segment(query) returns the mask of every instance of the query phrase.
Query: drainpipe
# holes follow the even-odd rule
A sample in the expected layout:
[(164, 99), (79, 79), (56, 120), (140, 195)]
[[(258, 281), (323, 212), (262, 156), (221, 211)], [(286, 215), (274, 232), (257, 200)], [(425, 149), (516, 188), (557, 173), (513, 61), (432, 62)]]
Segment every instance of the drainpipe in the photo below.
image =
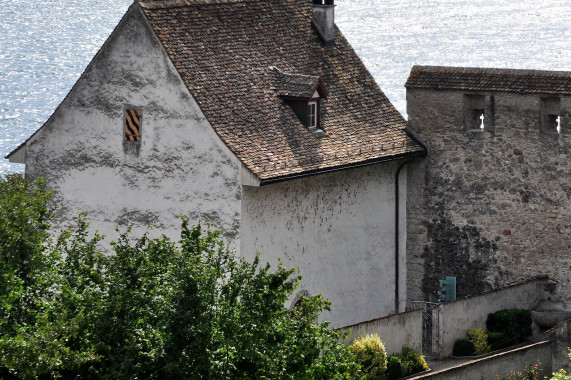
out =
[(399, 213), (399, 179), (400, 173), (402, 169), (408, 162), (404, 161), (398, 168), (395, 175), (395, 314), (399, 312), (399, 247), (399, 220), (400, 222)]

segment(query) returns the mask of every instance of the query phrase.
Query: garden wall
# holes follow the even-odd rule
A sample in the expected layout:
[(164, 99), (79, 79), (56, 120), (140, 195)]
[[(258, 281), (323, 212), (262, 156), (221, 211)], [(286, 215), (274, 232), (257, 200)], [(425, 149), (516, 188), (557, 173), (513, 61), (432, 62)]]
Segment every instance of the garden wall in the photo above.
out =
[(555, 284), (544, 278), (508, 287), (504, 289), (483, 294), (478, 296), (470, 297), (443, 304), (433, 311), (435, 319), (440, 322), (435, 325), (438, 335), (438, 350), (440, 358), (452, 355), (454, 342), (465, 335), (466, 330), (471, 327), (487, 328), (485, 324), (488, 314), (503, 309), (516, 308), (531, 309), (541, 301), (555, 295)]
[(344, 329), (350, 329), (352, 330), (346, 342), (349, 343), (359, 337), (375, 333), (379, 334), (388, 355), (394, 352), (400, 352), (403, 345), (409, 345), (415, 347), (420, 353), (422, 350), (422, 310), (411, 311), (392, 315), (346, 327)]
[(539, 368), (542, 370), (541, 375), (548, 375), (552, 373), (551, 352), (551, 344), (548, 340), (538, 343), (489, 356), (460, 364), (449, 368), (410, 378), (408, 379), (453, 380), (480, 379), (487, 379), (504, 378), (512, 371), (522, 371), (526, 365), (531, 364), (540, 363)]
[(542, 337), (552, 341), (552, 364), (554, 370), (564, 369), (569, 373), (571, 369), (571, 364), (568, 355), (568, 347), (571, 347), (571, 319), (560, 323), (543, 334)]

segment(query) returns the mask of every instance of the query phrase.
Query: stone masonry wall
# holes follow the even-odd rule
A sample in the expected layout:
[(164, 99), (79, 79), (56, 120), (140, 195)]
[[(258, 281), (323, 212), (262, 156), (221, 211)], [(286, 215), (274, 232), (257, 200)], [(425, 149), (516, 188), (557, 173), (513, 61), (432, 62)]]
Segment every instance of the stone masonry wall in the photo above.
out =
[(457, 297), (469, 296), (544, 274), (559, 282), (559, 293), (569, 302), (571, 281), (571, 165), (570, 160), (571, 120), (571, 97), (561, 97), (561, 133), (540, 131), (541, 96), (506, 93), (486, 93), (486, 98), (484, 131), (465, 128), (465, 99), (462, 91), (436, 91), (407, 88), (409, 130), (428, 147), (428, 156), (409, 164), (407, 192), (407, 281), (408, 307), (415, 300), (435, 301), (437, 297), (438, 280), (448, 275), (457, 276)]

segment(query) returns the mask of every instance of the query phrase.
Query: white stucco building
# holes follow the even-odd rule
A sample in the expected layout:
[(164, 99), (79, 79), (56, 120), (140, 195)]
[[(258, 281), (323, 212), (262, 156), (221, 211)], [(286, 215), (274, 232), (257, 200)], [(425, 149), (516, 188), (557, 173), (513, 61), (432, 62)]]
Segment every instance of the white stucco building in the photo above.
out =
[(300, 292), (321, 293), (333, 302), (332, 312), (326, 316), (335, 328), (405, 310), (405, 234), (406, 160), (426, 154), (425, 148), (405, 132), (405, 121), (388, 100), (333, 22), (334, 1), (282, 0), (173, 0), (157, 2), (135, 2), (50, 119), (35, 133), (8, 156), (11, 162), (25, 163), (28, 178), (44, 177), (58, 206), (56, 225), (68, 224), (83, 210), (94, 227), (113, 238), (115, 226), (133, 225), (136, 232), (149, 226), (176, 238), (182, 214), (194, 222), (206, 221), (223, 230), (241, 256), (252, 258), (259, 250), (263, 260), (275, 265), (280, 258), (287, 266), (296, 266), (303, 276)]

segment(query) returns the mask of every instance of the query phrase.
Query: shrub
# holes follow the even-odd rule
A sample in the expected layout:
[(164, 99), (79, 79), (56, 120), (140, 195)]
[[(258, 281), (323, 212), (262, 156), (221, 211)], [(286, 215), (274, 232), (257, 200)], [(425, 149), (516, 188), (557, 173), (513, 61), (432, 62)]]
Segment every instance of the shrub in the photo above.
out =
[(387, 358), (385, 348), (378, 334), (368, 335), (358, 338), (349, 346), (356, 358), (357, 363), (361, 365), (361, 370), (362, 374), (366, 375), (367, 380), (384, 379), (384, 376), (387, 369)]
[(486, 331), (488, 342), (492, 351), (498, 350), (509, 346), (513, 344), (514, 342), (513, 338), (508, 337), (504, 332), (494, 332)]
[(486, 332), (480, 328), (473, 327), (468, 329), (466, 334), (468, 339), (474, 344), (475, 352), (476, 355), (481, 355), (490, 352), (492, 347), (488, 344)]
[(456, 356), (471, 356), (475, 354), (475, 347), (472, 341), (471, 341), (467, 338), (457, 339), (454, 345), (453, 351), (453, 355)]
[(388, 358), (387, 367), (387, 380), (397, 380), (403, 377), (402, 365), (401, 360), (399, 354), (393, 354)]
[(425, 360), (424, 356), (418, 353), (415, 348), (408, 345), (404, 345), (400, 353), (393, 353), (389, 358), (387, 366), (387, 379), (390, 380), (398, 379), (402, 377), (425, 371), (429, 369), (428, 365)]
[(531, 328), (532, 320), (530, 311), (525, 309), (505, 309), (494, 313), (489, 314), (486, 322), (487, 330), (493, 332), (504, 332), (508, 338), (514, 340), (514, 344), (525, 340), (531, 333)]
[(408, 345), (406, 345), (402, 348), (400, 357), (401, 359), (403, 376), (407, 376), (413, 374), (424, 371), (429, 369), (428, 365), (425, 360), (424, 356), (418, 353), (415, 348)]

